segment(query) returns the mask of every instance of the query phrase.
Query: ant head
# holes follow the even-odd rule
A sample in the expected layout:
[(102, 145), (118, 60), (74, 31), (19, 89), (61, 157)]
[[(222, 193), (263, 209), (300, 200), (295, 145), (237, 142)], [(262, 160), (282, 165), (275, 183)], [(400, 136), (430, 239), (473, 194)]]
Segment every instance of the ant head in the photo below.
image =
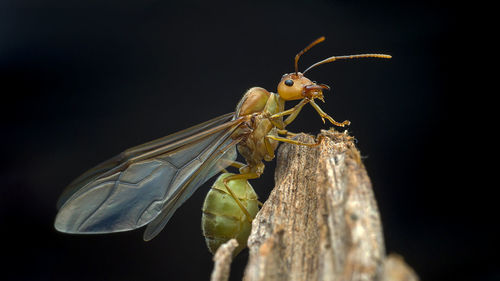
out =
[(302, 73), (298, 71), (298, 63), (300, 56), (309, 50), (309, 49), (325, 40), (325, 37), (320, 37), (314, 41), (301, 51), (295, 56), (295, 71), (296, 72), (284, 75), (278, 85), (278, 93), (281, 98), (286, 101), (303, 99), (304, 98), (316, 98), (323, 99), (323, 90), (327, 90), (331, 89), (327, 85), (321, 84), (317, 84), (303, 75), (311, 69), (319, 65), (332, 62), (339, 59), (368, 58), (366, 57), (385, 58), (391, 58), (391, 55), (379, 54), (364, 54), (344, 56), (333, 56), (318, 62), (310, 66)]
[(282, 99), (286, 101), (297, 100), (302, 99), (306, 97), (313, 98), (322, 98), (322, 90), (329, 90), (329, 87), (321, 84), (319, 85), (309, 79), (299, 72), (294, 73), (284, 74), (282, 78), (278, 85), (278, 93)]
[[(283, 75), (281, 81), (279, 82), (277, 91), (281, 98), (286, 101), (303, 99), (307, 96), (310, 91), (306, 91), (307, 87), (312, 87), (310, 86), (317, 85), (298, 71), (298, 63), (300, 56), (306, 52), (311, 48), (317, 44), (325, 40), (325, 37), (320, 37), (311, 43), (305, 48), (301, 51), (295, 56), (295, 72), (293, 73)], [(320, 89), (316, 89), (316, 92), (321, 91)]]

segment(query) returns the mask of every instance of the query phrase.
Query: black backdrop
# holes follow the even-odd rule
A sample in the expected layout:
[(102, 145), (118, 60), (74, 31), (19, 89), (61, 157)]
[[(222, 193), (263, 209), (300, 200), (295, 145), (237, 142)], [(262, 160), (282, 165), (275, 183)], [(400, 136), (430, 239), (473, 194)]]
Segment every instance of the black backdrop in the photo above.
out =
[[(473, 129), (467, 121), (476, 119), (470, 112), (470, 94), (463, 70), (464, 60), (460, 59), (473, 32), (461, 23), (462, 17), (455, 5), (416, 2), (284, 1), (225, 2), (199, 1), (72, 1), (1, 1), (0, 9), (0, 89), (2, 93), (1, 128), (2, 155), (0, 200), (3, 262), (1, 280), (197, 280), (209, 278), (212, 262), (200, 231), (200, 207), (211, 180), (179, 209), (162, 233), (151, 242), (142, 242), (142, 230), (109, 235), (79, 236), (57, 233), (53, 228), (57, 197), (68, 183), (85, 170), (127, 148), (176, 131), (231, 111), (247, 88), (258, 85), (274, 91), (281, 74), (292, 71), (294, 54), (322, 34), (328, 39), (303, 56), (301, 69), (327, 56), (371, 52), (380, 52), (394, 55), (391, 61), (371, 59), (337, 62), (319, 67), (308, 74), (312, 79), (332, 86), (323, 109), (338, 120), (351, 119), (349, 130), (356, 138), (373, 183), (383, 221), (387, 251), (402, 254), (423, 280), (493, 280), (500, 277), (494, 258), (494, 243), (498, 232), (486, 228), (488, 210), (476, 201), (481, 195), (473, 196), (481, 186), (473, 185), (466, 167), (476, 160), (466, 156), (475, 149), (470, 145)], [(291, 131), (317, 132), (325, 126), (309, 106), (290, 127)], [(273, 185), (274, 163), (270, 163), (263, 178), (251, 182), (264, 200)], [(248, 253), (244, 251), (234, 262), (232, 276), (235, 280), (241, 277)]]

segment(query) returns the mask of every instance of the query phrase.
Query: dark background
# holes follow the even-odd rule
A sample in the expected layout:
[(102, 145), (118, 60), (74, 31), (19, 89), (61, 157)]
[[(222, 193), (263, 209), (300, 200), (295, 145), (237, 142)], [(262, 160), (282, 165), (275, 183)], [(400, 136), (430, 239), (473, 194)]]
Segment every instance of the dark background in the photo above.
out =
[[(4, 280), (207, 280), (212, 269), (211, 255), (206, 249), (200, 228), (201, 205), (212, 179), (180, 208), (161, 234), (151, 242), (142, 242), (142, 230), (109, 235), (82, 236), (62, 234), (54, 231), (55, 203), (64, 186), (85, 170), (127, 148), (168, 134), (231, 111), (247, 88), (259, 85), (273, 92), (282, 74), (293, 71), (293, 55), (322, 34), (328, 39), (302, 57), (300, 69), (328, 56), (370, 52), (388, 53), (394, 57), (390, 61), (372, 59), (341, 61), (312, 70), (308, 77), (332, 87), (322, 108), (339, 121), (352, 120), (349, 130), (356, 138), (374, 187), (383, 220), (387, 251), (402, 254), (423, 280), (500, 280), (495, 253), (498, 231), (493, 231), (488, 190), (496, 186), (479, 184), (475, 179), (489, 177), (470, 168), (482, 165), (478, 155), (487, 153), (473, 145), (489, 138), (478, 139), (473, 106), (476, 95), (471, 86), (475, 70), (468, 67), (463, 55), (474, 51), (476, 33), (456, 3), (380, 1), (274, 1), (235, 2), (187, 1), (12, 1), (0, 1), (0, 39), (1, 145), (2, 149), (0, 203), (3, 267), (0, 277)], [(291, 131), (317, 132), (326, 127), (308, 106), (290, 127)], [(264, 178), (251, 182), (263, 200), (272, 189), (274, 162), (268, 164)], [(248, 254), (244, 251), (233, 264), (232, 278), (241, 278)]]

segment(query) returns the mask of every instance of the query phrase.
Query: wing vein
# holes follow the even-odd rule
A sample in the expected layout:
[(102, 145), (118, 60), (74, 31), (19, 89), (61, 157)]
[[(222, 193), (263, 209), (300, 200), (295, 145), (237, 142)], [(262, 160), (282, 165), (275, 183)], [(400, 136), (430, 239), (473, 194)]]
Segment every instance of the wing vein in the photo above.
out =
[(108, 194), (103, 201), (99, 204), (97, 208), (92, 212), (83, 220), (78, 228), (78, 230), (82, 231), (81, 230), (81, 227), (85, 225), (87, 222), (104, 204), (109, 199), (116, 189), (121, 177), (123, 174), (123, 172), (119, 172), (118, 178), (115, 182), (112, 189), (110, 190)]

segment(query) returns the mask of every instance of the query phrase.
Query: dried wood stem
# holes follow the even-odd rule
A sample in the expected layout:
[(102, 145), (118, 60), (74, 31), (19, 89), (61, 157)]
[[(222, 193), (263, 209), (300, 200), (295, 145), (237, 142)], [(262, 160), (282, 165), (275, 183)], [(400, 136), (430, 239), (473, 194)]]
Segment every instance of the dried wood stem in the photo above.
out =
[(213, 258), (214, 264), (214, 268), (211, 277), (211, 281), (226, 281), (229, 279), (230, 271), (230, 266), (232, 261), (233, 255), (233, 251), (238, 247), (238, 243), (236, 239), (232, 239), (227, 242), (219, 247), (215, 254)]
[[(249, 257), (243, 280), (248, 281), (273, 280), (419, 280), (411, 269), (400, 259), (386, 260), (381, 221), (370, 181), (353, 138), (346, 133), (325, 130), (317, 137), (322, 139), (320, 145), (314, 147), (286, 144), (281, 145), (277, 155), (277, 166), (275, 174), (275, 187), (254, 220), (251, 234), (248, 241)], [(297, 138), (301, 142), (315, 142), (314, 137), (301, 133)], [(395, 270), (390, 267), (406, 274), (391, 274)], [(403, 275), (403, 279), (393, 279)]]

